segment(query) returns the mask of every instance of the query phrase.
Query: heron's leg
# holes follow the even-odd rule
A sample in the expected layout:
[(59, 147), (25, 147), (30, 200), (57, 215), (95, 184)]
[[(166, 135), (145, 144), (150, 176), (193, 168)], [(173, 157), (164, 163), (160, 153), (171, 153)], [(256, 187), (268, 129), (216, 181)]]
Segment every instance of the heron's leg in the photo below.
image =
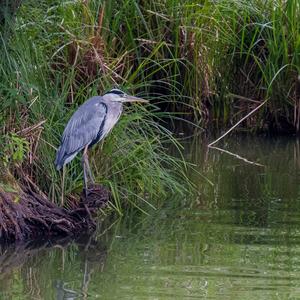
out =
[(63, 165), (62, 180), (62, 186), (61, 201), (61, 205), (63, 208), (64, 204), (64, 197), (65, 181), (65, 165)]
[(84, 181), (85, 195), (87, 198), (88, 184), (87, 179), (86, 168), (85, 157), (83, 152), (82, 161), (83, 173), (84, 177)]
[(94, 184), (94, 178), (92, 173), (91, 170), (88, 159), (87, 159), (86, 163), (87, 161), (87, 169), (90, 181)]
[(83, 156), (85, 161), (86, 167), (90, 181), (94, 184), (94, 179), (93, 175), (91, 171), (90, 164), (89, 166), (88, 154), (87, 149), (88, 151), (88, 147), (87, 145), (84, 149), (84, 151)]

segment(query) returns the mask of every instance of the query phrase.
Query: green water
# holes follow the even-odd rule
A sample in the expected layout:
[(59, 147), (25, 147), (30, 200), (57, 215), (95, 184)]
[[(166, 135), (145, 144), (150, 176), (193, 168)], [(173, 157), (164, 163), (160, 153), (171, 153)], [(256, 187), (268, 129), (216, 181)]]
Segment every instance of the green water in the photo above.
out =
[[(186, 157), (195, 163), (196, 171), (190, 174), (197, 186), (198, 193), (192, 198), (178, 199), (171, 197), (164, 207), (148, 216), (133, 212), (113, 224), (103, 225), (93, 237), (82, 237), (70, 242), (62, 240), (58, 242), (39, 241), (38, 245), (31, 244), (21, 245), (2, 251), (0, 258), (0, 299), (252, 299), (300, 299), (300, 142), (293, 138), (282, 138), (274, 140), (263, 138), (247, 138), (236, 137), (229, 139), (221, 146), (246, 158), (264, 165), (265, 167), (255, 166), (214, 150), (206, 151), (201, 145), (201, 141), (194, 141), (187, 146)], [(197, 172), (205, 175), (211, 183), (207, 182)]]

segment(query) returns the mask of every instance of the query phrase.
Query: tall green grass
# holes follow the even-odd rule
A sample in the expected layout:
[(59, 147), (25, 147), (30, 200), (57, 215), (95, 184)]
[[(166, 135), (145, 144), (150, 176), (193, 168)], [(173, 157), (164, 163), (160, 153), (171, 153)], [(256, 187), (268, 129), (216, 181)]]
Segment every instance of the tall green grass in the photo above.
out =
[[(152, 100), (142, 82), (134, 81), (142, 71), (139, 66), (128, 68), (132, 63), (132, 54), (134, 50), (120, 47), (121, 58), (107, 42), (94, 27), (99, 10), (95, 11), (82, 2), (64, 2), (51, 5), (45, 0), (36, 7), (34, 2), (23, 2), (14, 23), (10, 27), (10, 38), (1, 34), (1, 45), (2, 53), (0, 66), (1, 82), (1, 119), (2, 139), (12, 146), (2, 151), (1, 155), (11, 173), (34, 184), (53, 201), (59, 201), (63, 188), (67, 199), (71, 199), (82, 189), (82, 171), (80, 157), (76, 158), (67, 168), (65, 183), (62, 186), (62, 173), (58, 173), (54, 167), (55, 151), (59, 144), (61, 135), (65, 124), (76, 108), (90, 96), (101, 93), (115, 85), (119, 85), (129, 92)], [(129, 204), (145, 212), (150, 207), (155, 208), (171, 194), (183, 195), (189, 191), (189, 182), (186, 176), (186, 166), (180, 155), (181, 147), (174, 138), (171, 132), (155, 121), (164, 117), (165, 113), (161, 112), (157, 106), (151, 104), (146, 107), (138, 106), (128, 106), (122, 118), (106, 141), (91, 151), (91, 160), (97, 181), (109, 187), (113, 196), (111, 207), (121, 214)], [(24, 141), (29, 148), (14, 160), (14, 153)], [(178, 150), (178, 158), (169, 155), (167, 149), (168, 145), (174, 145)], [(147, 65), (149, 58), (141, 60), (141, 65)], [(20, 137), (15, 142), (11, 136)], [(122, 67), (127, 73), (120, 72)]]
[[(110, 186), (114, 194), (114, 207), (121, 212), (121, 199), (125, 198), (133, 204), (148, 203), (156, 195), (159, 199), (170, 190), (177, 193), (183, 189), (171, 170), (180, 170), (181, 182), (186, 181), (183, 164), (166, 154), (165, 141), (177, 144), (169, 132), (152, 120), (169, 116), (168, 111), (177, 112), (173, 116), (194, 122), (206, 128), (229, 126), (267, 99), (266, 104), (243, 125), (250, 130), (273, 130), (299, 133), (300, 119), (299, 89), (300, 15), (299, 2), (274, 0), (237, 1), (233, 0), (207, 1), (157, 0), (145, 2), (133, 1), (64, 1), (44, 0), (37, 3), (32, 0), (24, 0), (10, 24), (6, 21), (1, 34), (0, 81), (2, 140), (9, 140), (12, 132), (27, 140), (30, 148), (23, 164), (19, 161), (11, 161), (13, 171), (21, 165), (22, 169), (51, 199), (57, 199), (61, 192), (61, 177), (54, 169), (53, 163), (54, 153), (64, 126), (74, 110), (90, 96), (101, 93), (114, 85), (120, 85), (129, 91), (149, 99), (154, 103), (146, 108), (129, 106), (121, 121), (102, 147), (96, 147), (92, 155), (93, 165), (98, 180)], [(68, 169), (65, 188), (68, 195), (81, 186), (81, 170), (78, 158)], [(10, 149), (20, 148), (20, 142), (9, 148), (1, 155), (11, 160)]]
[(300, 7), (298, 1), (247, 1), (233, 2), (232, 8), (221, 7), (218, 13), (222, 15), (230, 15), (224, 23), (233, 28), (232, 36), (228, 36), (229, 30), (224, 35), (224, 39), (233, 39), (229, 44), (230, 63), (225, 66), (233, 71), (227, 81), (231, 84), (225, 89), (229, 99), (236, 107), (235, 111), (239, 115), (245, 111), (250, 110), (257, 105), (254, 101), (261, 101), (265, 99), (270, 99), (258, 117), (251, 119), (247, 125), (256, 128), (293, 132), (299, 131), (299, 78), (300, 68), (299, 59), (300, 47), (299, 40), (300, 24), (299, 19)]
[(18, 31), (25, 36), (35, 40), (36, 45), (43, 54), (62, 75), (64, 81), (71, 81), (68, 99), (71, 103), (79, 93), (84, 94), (94, 88), (93, 81), (101, 76), (100, 84), (102, 89), (112, 83), (124, 83), (146, 93), (159, 101), (164, 101), (163, 107), (183, 113), (186, 119), (195, 120), (203, 125), (210, 121), (221, 126), (235, 122), (265, 99), (270, 99), (262, 112), (246, 124), (247, 128), (278, 130), (285, 129), (291, 132), (299, 131), (299, 59), (300, 47), (299, 40), (300, 22), (298, 17), (300, 13), (299, 1), (266, 0), (242, 1), (228, 0), (195, 2), (178, 0), (169, 1), (159, 0), (141, 3), (137, 1), (99, 1), (93, 0), (82, 2), (61, 1), (42, 1), (37, 7), (34, 1), (24, 1), (18, 13), (17, 24)]

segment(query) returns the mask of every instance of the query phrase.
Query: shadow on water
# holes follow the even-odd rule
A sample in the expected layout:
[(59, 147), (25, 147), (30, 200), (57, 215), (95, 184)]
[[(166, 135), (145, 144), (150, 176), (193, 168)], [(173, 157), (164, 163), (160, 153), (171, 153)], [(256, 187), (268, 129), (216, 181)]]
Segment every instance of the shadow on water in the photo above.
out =
[(221, 147), (264, 165), (264, 167), (249, 165), (242, 161), (212, 149), (208, 152), (201, 140), (195, 140), (187, 145), (185, 155), (194, 165), (190, 175), (197, 187), (197, 194), (191, 199), (177, 199), (173, 197), (160, 209), (147, 216), (132, 212), (108, 228), (103, 224), (93, 237), (84, 236), (72, 241), (65, 240), (55, 241), (40, 241), (38, 245), (30, 243), (9, 249), (2, 248), (0, 259), (0, 299), (191, 299), (297, 299), (300, 295), (300, 192), (299, 184), (300, 168), (300, 149), (299, 140), (284, 138), (277, 139), (255, 138), (240, 136), (227, 139)]

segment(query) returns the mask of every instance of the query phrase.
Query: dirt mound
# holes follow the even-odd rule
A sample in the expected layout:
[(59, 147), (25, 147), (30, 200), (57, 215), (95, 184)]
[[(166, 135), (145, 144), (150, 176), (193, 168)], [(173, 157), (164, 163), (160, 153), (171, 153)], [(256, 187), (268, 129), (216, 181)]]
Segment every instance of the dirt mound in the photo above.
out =
[(89, 186), (89, 191), (86, 193), (83, 192), (79, 202), (73, 202), (69, 208), (63, 208), (58, 206), (45, 197), (27, 187), (22, 188), (22, 190), (17, 192), (7, 192), (0, 188), (0, 241), (20, 241), (41, 236), (53, 236), (66, 235), (71, 236), (76, 234), (80, 231), (87, 230), (94, 230), (95, 224), (93, 218), (97, 210), (106, 205), (109, 199), (110, 193), (105, 187), (98, 185)]

